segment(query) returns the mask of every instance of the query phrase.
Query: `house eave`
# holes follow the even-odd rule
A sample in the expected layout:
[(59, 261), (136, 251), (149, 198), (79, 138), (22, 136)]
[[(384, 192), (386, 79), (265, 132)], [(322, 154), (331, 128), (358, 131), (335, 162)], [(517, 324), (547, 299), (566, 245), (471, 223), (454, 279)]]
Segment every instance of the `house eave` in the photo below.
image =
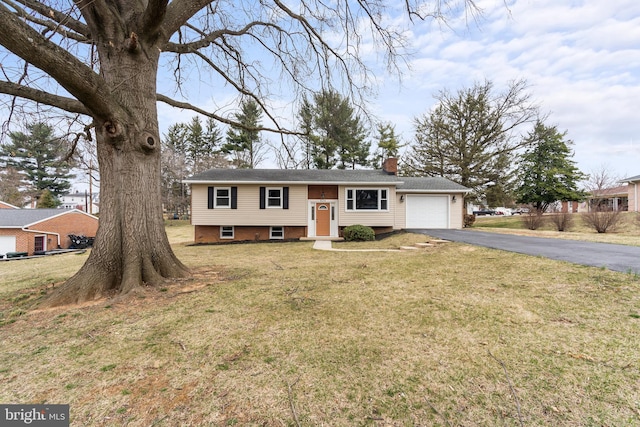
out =
[(265, 181), (261, 180), (255, 181), (234, 180), (236, 181), (220, 180), (215, 181), (211, 180), (183, 180), (182, 182), (186, 184), (225, 185), (328, 185), (361, 186), (377, 186), (384, 185), (396, 187), (398, 185), (404, 183), (401, 181), (332, 181)]
[(438, 193), (443, 194), (460, 193), (467, 194), (472, 191), (468, 189), (404, 189), (398, 188), (395, 192), (404, 194), (411, 193), (419, 194), (430, 193)]

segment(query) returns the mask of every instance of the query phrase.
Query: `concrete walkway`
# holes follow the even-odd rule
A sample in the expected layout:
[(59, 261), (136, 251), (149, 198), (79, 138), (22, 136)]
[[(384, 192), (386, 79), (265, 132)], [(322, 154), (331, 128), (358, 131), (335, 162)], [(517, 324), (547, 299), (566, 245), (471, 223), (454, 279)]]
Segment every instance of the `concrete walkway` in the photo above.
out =
[(403, 252), (399, 249), (333, 249), (331, 240), (316, 240), (313, 245), (313, 249), (320, 250), (328, 251), (347, 252)]

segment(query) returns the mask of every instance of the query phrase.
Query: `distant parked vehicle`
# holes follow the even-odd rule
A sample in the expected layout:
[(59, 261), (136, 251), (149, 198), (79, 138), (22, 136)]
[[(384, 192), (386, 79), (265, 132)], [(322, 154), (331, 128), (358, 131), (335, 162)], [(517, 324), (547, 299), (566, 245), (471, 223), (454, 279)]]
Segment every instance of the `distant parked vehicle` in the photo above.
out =
[(499, 207), (495, 209), (496, 215), (510, 216), (513, 214), (511, 209), (503, 207)]
[(94, 238), (92, 237), (88, 237), (83, 235), (79, 235), (69, 234), (68, 236), (71, 241), (70, 249), (84, 249), (93, 246)]
[(487, 209), (483, 209), (479, 210), (473, 211), (473, 215), (478, 216), (492, 216), (496, 214), (496, 212), (495, 210)]
[(529, 213), (529, 209), (527, 208), (515, 208), (517, 209), (513, 209), (512, 212), (513, 215), (520, 215), (524, 214)]

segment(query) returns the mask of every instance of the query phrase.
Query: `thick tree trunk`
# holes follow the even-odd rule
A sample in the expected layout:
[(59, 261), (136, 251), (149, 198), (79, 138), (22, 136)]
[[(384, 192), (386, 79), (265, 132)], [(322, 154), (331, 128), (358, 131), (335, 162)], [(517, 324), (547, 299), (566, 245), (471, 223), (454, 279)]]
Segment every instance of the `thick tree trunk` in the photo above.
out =
[(122, 111), (109, 118), (95, 117), (100, 177), (100, 222), (93, 249), (86, 263), (78, 272), (50, 296), (44, 305), (53, 306), (81, 302), (134, 291), (143, 285), (159, 285), (167, 278), (182, 277), (188, 274), (188, 270), (175, 256), (170, 246), (165, 232), (162, 211), (160, 181), (160, 143), (155, 96), (156, 92), (157, 50), (152, 48), (144, 54), (110, 53), (108, 61), (101, 61), (102, 73), (113, 88), (113, 93), (118, 100)]

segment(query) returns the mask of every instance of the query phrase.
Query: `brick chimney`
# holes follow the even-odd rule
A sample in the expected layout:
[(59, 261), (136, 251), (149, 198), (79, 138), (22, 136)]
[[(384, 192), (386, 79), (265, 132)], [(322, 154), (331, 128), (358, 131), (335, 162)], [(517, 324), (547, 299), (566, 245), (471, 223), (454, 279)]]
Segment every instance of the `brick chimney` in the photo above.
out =
[(383, 162), (382, 167), (383, 171), (388, 174), (393, 175), (397, 175), (397, 158), (388, 158)]

